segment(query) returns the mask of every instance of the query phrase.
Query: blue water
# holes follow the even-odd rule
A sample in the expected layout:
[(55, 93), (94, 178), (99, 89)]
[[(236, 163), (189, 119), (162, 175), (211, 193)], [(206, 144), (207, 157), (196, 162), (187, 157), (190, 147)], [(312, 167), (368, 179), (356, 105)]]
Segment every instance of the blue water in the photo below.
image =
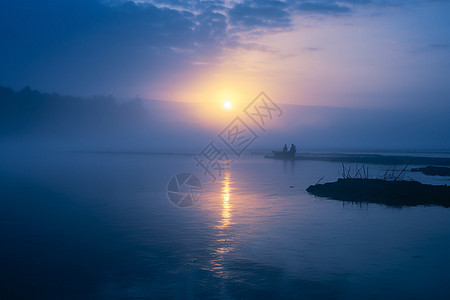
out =
[[(394, 208), (373, 204), (355, 204), (313, 197), (305, 192), (306, 186), (316, 183), (323, 175), (322, 182), (333, 181), (341, 175), (341, 164), (313, 161), (297, 161), (289, 163), (250, 156), (234, 161), (215, 183), (207, 181), (191, 156), (76, 153), (63, 153), (16, 155), (10, 153), (0, 158), (0, 299), (157, 299), (161, 298), (192, 299), (196, 298), (221, 299), (450, 299), (450, 209), (435, 206), (423, 207)], [(195, 207), (178, 208), (169, 201), (166, 193), (167, 185), (173, 175), (185, 171), (194, 173), (202, 180), (203, 192)], [(430, 177), (414, 173), (406, 174), (432, 184), (449, 184), (449, 177)], [(377, 176), (390, 166), (369, 166), (372, 176)]]

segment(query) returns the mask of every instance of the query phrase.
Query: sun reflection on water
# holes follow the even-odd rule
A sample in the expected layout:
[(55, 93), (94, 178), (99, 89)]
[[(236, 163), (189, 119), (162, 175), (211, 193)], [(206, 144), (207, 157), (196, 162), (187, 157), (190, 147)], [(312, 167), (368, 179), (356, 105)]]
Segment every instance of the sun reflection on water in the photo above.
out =
[(228, 170), (224, 175), (222, 182), (221, 205), (221, 217), (219, 223), (216, 227), (217, 228), (216, 243), (214, 251), (212, 253), (212, 270), (216, 276), (224, 278), (228, 277), (228, 273), (225, 268), (223, 264), (226, 253), (227, 254), (233, 249), (231, 245), (233, 240), (232, 235), (230, 232), (230, 226), (232, 223), (232, 213), (231, 215), (232, 207), (231, 195), (230, 180), (230, 173)]
[(219, 230), (224, 230), (228, 228), (231, 222), (231, 210), (232, 206), (230, 203), (230, 173), (226, 172), (224, 177), (222, 191), (222, 206), (221, 215), (222, 217), (218, 226)]

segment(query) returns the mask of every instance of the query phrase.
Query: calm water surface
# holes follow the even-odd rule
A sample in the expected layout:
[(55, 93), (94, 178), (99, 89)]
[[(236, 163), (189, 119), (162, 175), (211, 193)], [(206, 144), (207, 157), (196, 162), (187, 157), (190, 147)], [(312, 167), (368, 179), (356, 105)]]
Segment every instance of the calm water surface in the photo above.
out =
[[(203, 193), (199, 202), (192, 208), (178, 208), (170, 203), (166, 194), (167, 183), (173, 175), (183, 171), (200, 173), (191, 156), (68, 153), (26, 155), (8, 154), (0, 158), (0, 299), (149, 299), (168, 298), (189, 299), (201, 297), (212, 299), (435, 299), (450, 299), (450, 209), (431, 207), (392, 208), (373, 204), (353, 204), (313, 197), (305, 192), (306, 186), (316, 183), (323, 175), (322, 182), (333, 181), (340, 176), (341, 164), (313, 161), (298, 161), (291, 163), (248, 157), (238, 160), (215, 182), (209, 182), (203, 177)], [(409, 172), (410, 177), (432, 184), (449, 184), (449, 177), (431, 177)], [(369, 166), (372, 177), (382, 174), (388, 166)]]

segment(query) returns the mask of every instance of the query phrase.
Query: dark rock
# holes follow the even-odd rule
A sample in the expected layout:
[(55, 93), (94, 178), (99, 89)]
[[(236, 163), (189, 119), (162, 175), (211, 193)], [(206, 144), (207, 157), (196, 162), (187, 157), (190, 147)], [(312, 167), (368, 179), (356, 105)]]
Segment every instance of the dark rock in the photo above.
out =
[(398, 207), (405, 206), (428, 205), (438, 205), (446, 207), (450, 207), (450, 188), (446, 185), (431, 185), (425, 184), (415, 181), (388, 181), (380, 179), (362, 179), (350, 178), (348, 179), (339, 179), (335, 182), (329, 183), (312, 185), (307, 188), (308, 193), (321, 197), (326, 197), (337, 200), (356, 202), (365, 202), (378, 203)]
[(419, 168), (415, 168), (411, 169), (411, 172), (421, 172), (426, 175), (437, 176), (450, 176), (450, 168), (446, 167), (426, 166), (428, 167)]

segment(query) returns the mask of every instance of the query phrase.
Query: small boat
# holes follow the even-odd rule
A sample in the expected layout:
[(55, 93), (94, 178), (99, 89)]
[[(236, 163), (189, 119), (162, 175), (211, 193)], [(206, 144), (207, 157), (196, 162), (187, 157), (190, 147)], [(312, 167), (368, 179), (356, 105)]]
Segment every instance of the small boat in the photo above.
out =
[(286, 145), (283, 149), (283, 151), (272, 151), (273, 155), (274, 156), (264, 156), (267, 158), (277, 159), (288, 160), (293, 160), (295, 159), (296, 149), (295, 145), (292, 145), (290, 150), (288, 152)]
[(293, 151), (292, 152), (290, 151), (285, 152), (283, 151), (272, 151), (273, 153), (273, 158), (278, 159), (295, 159), (295, 153), (297, 152)]

